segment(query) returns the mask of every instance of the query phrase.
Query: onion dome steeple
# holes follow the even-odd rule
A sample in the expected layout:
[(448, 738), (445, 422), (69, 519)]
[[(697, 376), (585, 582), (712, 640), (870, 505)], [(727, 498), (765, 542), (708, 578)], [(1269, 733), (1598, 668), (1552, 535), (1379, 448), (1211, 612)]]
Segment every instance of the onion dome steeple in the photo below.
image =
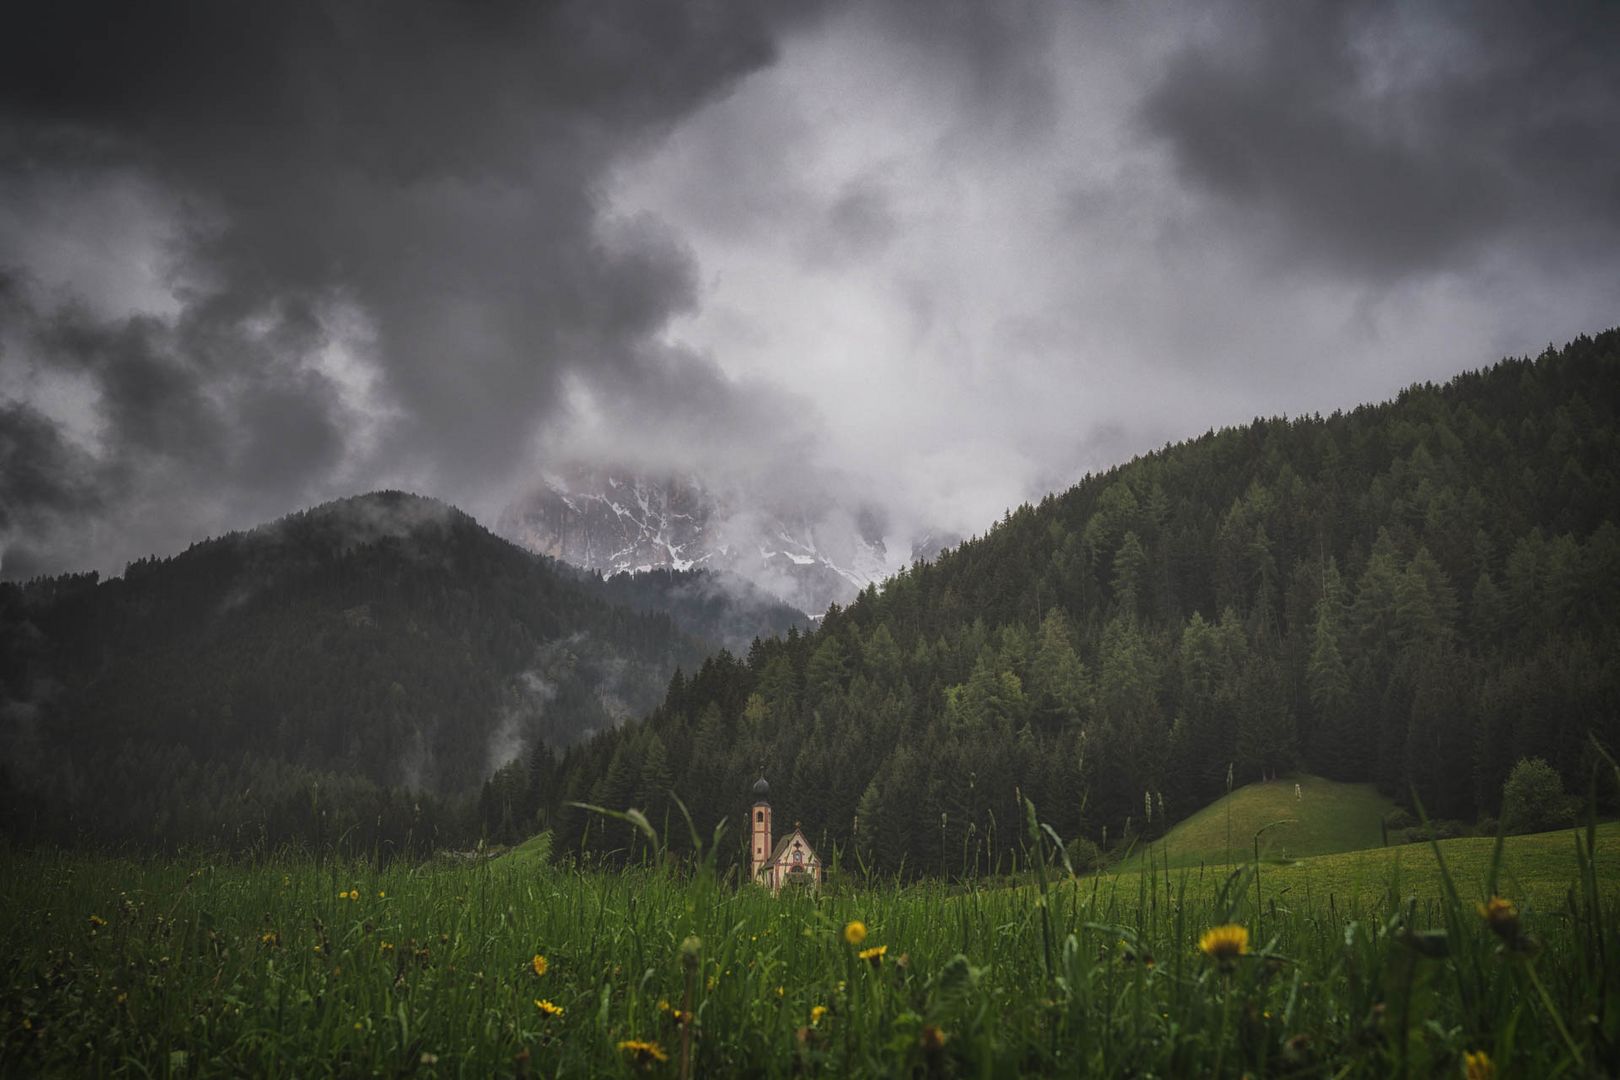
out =
[(768, 801), (769, 790), (770, 790), (768, 782), (762, 777), (753, 784), (752, 789), (757, 801)]

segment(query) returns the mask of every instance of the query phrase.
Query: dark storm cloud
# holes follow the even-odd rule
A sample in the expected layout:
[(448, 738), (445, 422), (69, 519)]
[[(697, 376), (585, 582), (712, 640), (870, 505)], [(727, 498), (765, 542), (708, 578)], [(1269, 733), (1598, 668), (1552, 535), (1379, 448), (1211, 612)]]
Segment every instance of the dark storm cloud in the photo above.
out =
[(1620, 11), (1613, 3), (1416, 5), (1390, 2), (1218, 8), (1209, 32), (1169, 60), (1164, 78), (1148, 93), (1140, 115), (1146, 131), (1167, 141), (1184, 181), (1221, 201), (1233, 213), (1232, 232), (1257, 232), (1279, 262), (1380, 281), (1459, 267), (1502, 244), (1542, 249), (1612, 245), (1620, 228), (1620, 141), (1613, 136), (1620, 106)]
[(27, 4), (0, 39), (0, 272), (12, 271), (0, 308), (0, 443), (12, 464), (0, 482), (0, 575), (99, 565), (371, 487), (411, 487), (491, 519), (545, 467), (579, 459), (699, 472), (752, 507), (775, 498), (821, 506), (884, 505), (896, 537), (934, 527), (978, 533), (1009, 505), (1170, 440), (1259, 414), (1340, 408), (1612, 323), (1620, 265), (1620, 16), (1611, 4), (1309, 3), (1278, 5), (906, 0), (867, 4), (573, 0), (555, 3), (100, 3)]
[[(69, 537), (39, 534), (44, 523), (92, 502), (114, 519), (168, 517), (170, 529), (140, 529), (163, 547), (221, 523), (244, 524), (351, 485), (403, 476), (443, 495), (476, 503), (520, 465), (537, 424), (557, 406), (563, 371), (638, 373), (651, 335), (697, 298), (691, 261), (668, 233), (633, 222), (603, 224), (596, 189), (608, 167), (744, 74), (770, 62), (782, 13), (757, 3), (187, 3), (123, 4), (108, 1), (29, 5), (10, 17), (0, 54), (0, 190), (108, 191), (134, 176), (157, 196), (167, 223), (160, 275), (178, 299), (178, 312), (134, 315), (62, 297), (61, 281), (14, 286), (0, 353), (0, 397), (10, 397), (0, 430), (15, 455), (37, 445), (42, 463), (28, 485), (11, 484), (6, 542), (65, 545)], [(92, 404), (79, 426), (23, 401), (65, 378)], [(24, 222), (10, 226), (14, 249), (50, 257), (52, 237)], [(114, 542), (95, 557), (137, 554)], [(24, 572), (11, 554), (0, 574)]]

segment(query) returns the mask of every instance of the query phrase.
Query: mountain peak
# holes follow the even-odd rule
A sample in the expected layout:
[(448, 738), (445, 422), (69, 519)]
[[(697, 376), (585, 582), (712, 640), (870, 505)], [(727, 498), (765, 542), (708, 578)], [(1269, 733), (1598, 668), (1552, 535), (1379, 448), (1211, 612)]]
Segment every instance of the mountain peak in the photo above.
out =
[(912, 560), (897, 558), (884, 531), (884, 513), (876, 505), (824, 506), (814, 510), (791, 505), (759, 506), (692, 475), (676, 472), (649, 474), (620, 466), (575, 464), (543, 473), (534, 491), (508, 506), (498, 520), (497, 531), (523, 547), (604, 574), (662, 569), (711, 569), (737, 575), (806, 612), (819, 613), (833, 603), (848, 604), (863, 588), (882, 580)]

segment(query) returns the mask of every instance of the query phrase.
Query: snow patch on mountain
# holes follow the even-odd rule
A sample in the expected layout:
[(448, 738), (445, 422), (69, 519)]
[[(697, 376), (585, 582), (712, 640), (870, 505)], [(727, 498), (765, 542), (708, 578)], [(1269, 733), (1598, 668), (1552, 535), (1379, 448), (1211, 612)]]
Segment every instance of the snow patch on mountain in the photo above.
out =
[(646, 476), (621, 468), (577, 466), (542, 474), (534, 491), (508, 506), (498, 521), (498, 531), (524, 547), (606, 575), (655, 569), (711, 569), (738, 575), (803, 611), (818, 615), (832, 603), (847, 604), (863, 589), (886, 578), (918, 558), (932, 558), (940, 549), (930, 534), (925, 552), (906, 537), (884, 536), (881, 510), (869, 507), (760, 507), (736, 493), (718, 492), (693, 475)]

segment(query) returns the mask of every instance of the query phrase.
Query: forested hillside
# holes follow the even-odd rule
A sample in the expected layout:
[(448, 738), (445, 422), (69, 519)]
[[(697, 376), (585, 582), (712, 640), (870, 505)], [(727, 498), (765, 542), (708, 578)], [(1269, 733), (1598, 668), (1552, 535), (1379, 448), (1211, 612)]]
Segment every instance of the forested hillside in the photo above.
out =
[(163, 843), (343, 842), (347, 845), (460, 843), (480, 833), (473, 812), (480, 783), (500, 764), (542, 742), (563, 745), (644, 712), (658, 701), (675, 666), (698, 662), (712, 647), (680, 632), (669, 616), (612, 604), (605, 584), (518, 549), (444, 503), (391, 491), (328, 504), (258, 529), (200, 543), (178, 556), (132, 563), (120, 579), (70, 576), (0, 587), (0, 805), (6, 830), (21, 836)]
[(737, 575), (708, 570), (674, 570), (662, 567), (633, 573), (621, 572), (604, 578), (594, 574), (584, 575), (596, 584), (596, 592), (610, 603), (634, 610), (667, 614), (688, 635), (737, 651), (745, 650), (754, 638), (784, 635), (789, 629), (809, 626), (809, 617)]
[[(563, 759), (499, 775), (485, 796), (559, 828), (562, 848), (580, 844), (589, 818), (566, 802), (643, 806), (661, 822), (672, 787), (706, 830), (722, 816), (740, 822), (757, 771), (768, 774), (778, 817), (887, 871), (981, 869), (1020, 841), (1015, 791), (1028, 796), (1063, 835), (1110, 842), (1187, 815), (1236, 784), (1299, 767), (1340, 780), (1370, 780), (1403, 801), (1414, 788), (1432, 815), (1468, 820), (1495, 813), (1503, 777), (1519, 757), (1542, 756), (1582, 789), (1589, 735), (1620, 744), (1620, 527), (1620, 333), (1401, 392), (1395, 401), (1329, 417), (1258, 420), (1152, 453), (1010, 514), (986, 535), (902, 574), (827, 617), (815, 632), (758, 642), (743, 658), (721, 653), (673, 684), (648, 721), (598, 738)], [(623, 831), (592, 825), (591, 845), (623, 845)]]

